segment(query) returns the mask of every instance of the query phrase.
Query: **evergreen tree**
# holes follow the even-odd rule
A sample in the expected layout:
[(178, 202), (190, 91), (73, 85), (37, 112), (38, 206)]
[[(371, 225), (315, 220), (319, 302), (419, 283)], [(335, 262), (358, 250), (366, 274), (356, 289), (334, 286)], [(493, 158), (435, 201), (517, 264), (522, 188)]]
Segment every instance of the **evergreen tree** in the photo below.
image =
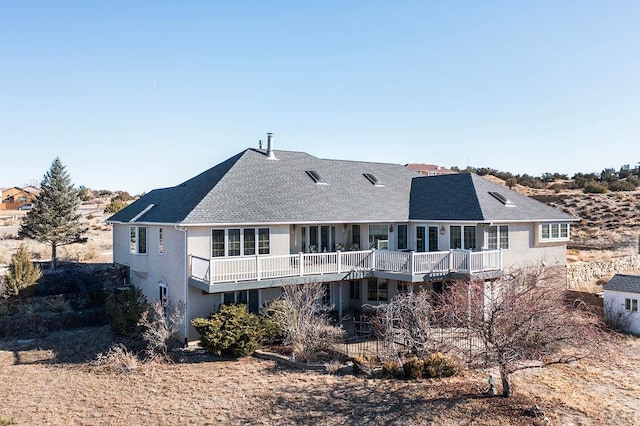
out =
[(28, 212), (23, 221), (19, 232), (19, 236), (33, 239), (51, 245), (51, 267), (55, 268), (57, 261), (57, 250), (59, 246), (75, 243), (84, 243), (87, 239), (80, 236), (87, 230), (81, 222), (78, 207), (80, 203), (78, 192), (73, 186), (71, 179), (60, 159), (56, 158), (42, 180), (40, 194), (34, 201), (34, 208)]
[(16, 252), (12, 255), (8, 270), (8, 273), (5, 278), (5, 297), (16, 296), (20, 296), (21, 290), (25, 289), (33, 285), (39, 280), (42, 275), (41, 270), (30, 261), (26, 248), (22, 244)]

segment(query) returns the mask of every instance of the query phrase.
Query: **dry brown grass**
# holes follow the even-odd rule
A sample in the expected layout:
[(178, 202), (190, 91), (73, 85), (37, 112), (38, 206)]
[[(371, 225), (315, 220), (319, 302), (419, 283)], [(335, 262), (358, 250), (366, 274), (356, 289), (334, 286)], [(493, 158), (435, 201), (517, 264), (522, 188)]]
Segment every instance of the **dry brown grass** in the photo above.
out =
[(640, 413), (636, 402), (640, 396), (640, 342), (636, 339), (620, 339), (603, 359), (522, 372), (514, 375), (515, 396), (509, 399), (483, 396), (489, 372), (468, 372), (462, 376), (447, 379), (411, 381), (375, 379), (288, 369), (274, 362), (255, 359), (224, 360), (193, 351), (174, 364), (140, 364), (126, 375), (92, 365), (91, 360), (112, 345), (108, 327), (98, 327), (57, 333), (32, 342), (2, 341), (0, 349), (0, 418), (15, 418), (19, 424), (297, 424), (441, 424), (524, 425), (545, 423), (524, 415), (524, 411), (537, 403), (554, 424), (598, 425), (602, 424), (631, 425), (640, 423)]

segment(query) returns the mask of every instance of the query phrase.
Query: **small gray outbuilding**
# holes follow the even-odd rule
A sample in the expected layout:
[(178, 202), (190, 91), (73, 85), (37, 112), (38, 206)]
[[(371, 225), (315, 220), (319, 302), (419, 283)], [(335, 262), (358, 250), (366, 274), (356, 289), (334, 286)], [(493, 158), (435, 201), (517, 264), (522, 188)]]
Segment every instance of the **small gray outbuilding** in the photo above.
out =
[(640, 275), (636, 275), (616, 274), (609, 282), (604, 285), (604, 302), (605, 316), (608, 318), (625, 318), (624, 325), (629, 329), (625, 330), (636, 335), (640, 335), (640, 313), (639, 309), (640, 293)]

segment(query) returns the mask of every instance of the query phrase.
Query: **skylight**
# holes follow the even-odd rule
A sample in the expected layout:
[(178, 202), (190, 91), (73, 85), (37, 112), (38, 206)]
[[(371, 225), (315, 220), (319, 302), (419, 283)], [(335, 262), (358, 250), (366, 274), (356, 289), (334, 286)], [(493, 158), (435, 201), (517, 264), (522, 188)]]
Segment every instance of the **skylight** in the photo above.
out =
[(316, 184), (321, 185), (326, 185), (328, 184), (322, 175), (317, 171), (313, 170), (308, 170), (310, 171), (306, 171), (306, 173)]
[(490, 196), (491, 195), (503, 204), (508, 207), (515, 207), (515, 204), (510, 200), (500, 193), (499, 192), (489, 191)]
[(380, 187), (384, 186), (384, 185), (380, 179), (375, 175), (370, 173), (363, 173), (363, 174), (370, 182), (376, 186), (380, 186)]

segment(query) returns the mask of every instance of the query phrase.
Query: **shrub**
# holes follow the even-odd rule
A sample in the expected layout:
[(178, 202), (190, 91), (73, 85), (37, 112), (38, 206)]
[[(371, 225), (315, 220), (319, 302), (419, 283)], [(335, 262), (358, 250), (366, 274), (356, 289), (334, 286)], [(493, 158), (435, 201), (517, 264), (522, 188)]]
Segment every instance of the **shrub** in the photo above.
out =
[(147, 346), (146, 350), (148, 358), (156, 358), (161, 357), (163, 361), (168, 359), (168, 351), (173, 348), (178, 346), (180, 342), (175, 337), (183, 322), (183, 318), (185, 311), (185, 304), (181, 301), (174, 306), (163, 307), (160, 301), (156, 300), (151, 305), (150, 309), (142, 313), (141, 320), (137, 323), (143, 329), (141, 335)]
[(149, 305), (140, 288), (132, 286), (124, 289), (118, 289), (107, 298), (106, 305), (112, 331), (120, 336), (131, 337), (139, 333), (142, 329), (138, 325), (143, 313), (149, 309)]
[(51, 312), (59, 313), (63, 313), (70, 312), (72, 309), (70, 304), (67, 300), (60, 298), (50, 303), (49, 308)]
[(8, 426), (17, 424), (17, 422), (14, 417), (7, 418), (0, 416), (0, 426)]
[(320, 283), (310, 283), (310, 284), (286, 286), (280, 299), (272, 301), (265, 310), (266, 314), (284, 331), (284, 343), (291, 345), (296, 359), (303, 362), (314, 361), (333, 349), (333, 345), (343, 337), (345, 332), (342, 328), (332, 326), (330, 322), (329, 307), (323, 307), (319, 309), (318, 302), (324, 295), (327, 288)]
[(403, 367), (404, 374), (406, 379), (411, 379), (413, 380), (422, 378), (423, 374), (424, 364), (424, 360), (414, 357), (409, 359), (404, 362)]
[(399, 377), (401, 375), (402, 369), (401, 365), (397, 361), (393, 360), (388, 360), (383, 363), (382, 368), (382, 373), (384, 377), (391, 378)]
[(608, 186), (611, 191), (633, 191), (636, 189), (637, 185), (628, 180), (622, 181), (624, 180), (618, 180), (620, 181), (611, 182)]
[(260, 317), (247, 311), (247, 305), (237, 304), (239, 305), (221, 305), (217, 313), (213, 313), (207, 318), (196, 318), (191, 322), (200, 335), (200, 346), (217, 355), (230, 355), (234, 357), (242, 357), (249, 356), (262, 345), (266, 332)]
[(123, 209), (127, 206), (126, 202), (119, 198), (115, 198), (104, 208), (104, 213), (114, 214)]
[(583, 191), (586, 193), (606, 193), (608, 190), (606, 186), (598, 183), (594, 181), (589, 181), (584, 184)]
[(42, 276), (40, 268), (33, 264), (29, 258), (27, 251), (23, 244), (18, 249), (11, 258), (9, 269), (4, 281), (4, 292), (3, 296), (7, 297), (12, 296), (20, 296), (24, 294), (26, 290), (33, 287)]
[(455, 362), (450, 357), (446, 356), (439, 352), (435, 352), (423, 360), (423, 377), (428, 378), (435, 378), (450, 377), (455, 375), (459, 372), (459, 368)]
[(138, 360), (134, 353), (129, 352), (125, 346), (120, 343), (109, 348), (106, 354), (98, 353), (95, 360), (90, 363), (91, 366), (99, 370), (117, 373), (130, 373), (136, 371), (138, 367)]
[(353, 369), (354, 375), (371, 376), (373, 372), (375, 364), (375, 357), (371, 355), (365, 355), (361, 356), (357, 356), (353, 358)]

